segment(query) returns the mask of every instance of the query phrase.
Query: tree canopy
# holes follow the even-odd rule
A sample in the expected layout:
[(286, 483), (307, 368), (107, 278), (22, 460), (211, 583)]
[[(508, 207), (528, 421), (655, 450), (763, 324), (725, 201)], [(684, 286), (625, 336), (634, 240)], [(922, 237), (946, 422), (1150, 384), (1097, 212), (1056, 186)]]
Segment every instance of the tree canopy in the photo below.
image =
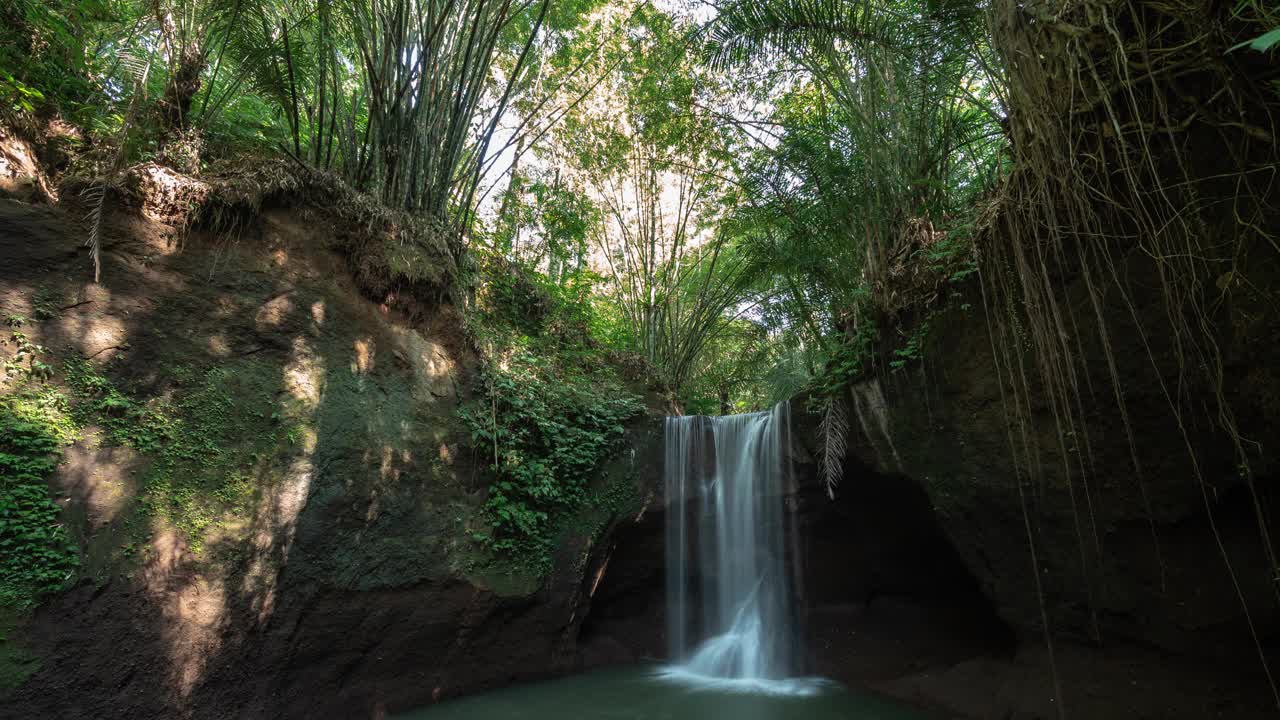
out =
[[(714, 3), (574, 0), (14, 0), (0, 9), (0, 111), (10, 124), (55, 116), (84, 130), (74, 172), (107, 179), (126, 164), (152, 159), (187, 173), (276, 155), (329, 174), (386, 206), (423, 217), (463, 253), (499, 257), (586, 302), (594, 342), (637, 359), (675, 407), (725, 412), (759, 407), (807, 388), (834, 388), (877, 361), (868, 345), (910, 304), (951, 294), (977, 269), (973, 240), (986, 202), (1008, 178), (1015, 164), (1007, 58), (993, 41), (993, 4), (982, 0), (720, 0)], [(1275, 12), (1246, 0), (1232, 14), (1248, 38), (1231, 53), (1267, 53), (1277, 41)], [(900, 336), (891, 359), (910, 359), (913, 338)]]

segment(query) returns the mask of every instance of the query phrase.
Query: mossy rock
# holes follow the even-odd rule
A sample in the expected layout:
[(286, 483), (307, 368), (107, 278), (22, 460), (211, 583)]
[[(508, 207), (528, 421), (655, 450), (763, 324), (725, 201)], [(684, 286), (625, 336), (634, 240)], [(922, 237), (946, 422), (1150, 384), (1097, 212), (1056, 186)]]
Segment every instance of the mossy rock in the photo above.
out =
[(40, 668), (41, 663), (40, 658), (21, 643), (17, 636), (25, 615), (15, 609), (0, 606), (0, 697), (22, 686), (25, 681)]

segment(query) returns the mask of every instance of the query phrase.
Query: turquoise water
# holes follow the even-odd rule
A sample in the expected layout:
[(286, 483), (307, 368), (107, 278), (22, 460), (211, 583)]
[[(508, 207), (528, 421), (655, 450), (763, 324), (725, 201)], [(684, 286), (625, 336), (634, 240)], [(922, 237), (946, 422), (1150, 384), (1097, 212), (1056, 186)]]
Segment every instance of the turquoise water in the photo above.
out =
[(660, 669), (651, 666), (600, 671), (552, 681), (518, 686), (436, 705), (399, 716), (395, 720), (928, 720), (928, 716), (875, 697), (857, 695), (829, 682), (813, 679), (787, 680), (773, 687), (739, 686), (722, 682), (703, 683), (695, 679), (659, 678)]

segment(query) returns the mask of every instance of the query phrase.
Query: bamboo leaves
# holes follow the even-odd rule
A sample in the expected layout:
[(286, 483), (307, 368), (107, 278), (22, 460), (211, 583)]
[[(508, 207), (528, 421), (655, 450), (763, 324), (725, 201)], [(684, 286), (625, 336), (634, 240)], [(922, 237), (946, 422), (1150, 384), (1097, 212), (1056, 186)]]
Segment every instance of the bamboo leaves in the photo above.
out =
[(213, 115), (248, 88), (271, 101), (286, 132), (277, 148), (320, 168), (335, 171), (351, 185), (380, 199), (385, 205), (428, 216), (448, 235), (460, 239), (471, 222), (478, 186), (488, 165), (492, 140), (518, 89), (527, 88), (531, 64), (553, 5), (551, 0), (303, 0), (292, 2), (238, 0), (228, 14), (234, 18), (215, 53), (215, 69), (201, 106)]

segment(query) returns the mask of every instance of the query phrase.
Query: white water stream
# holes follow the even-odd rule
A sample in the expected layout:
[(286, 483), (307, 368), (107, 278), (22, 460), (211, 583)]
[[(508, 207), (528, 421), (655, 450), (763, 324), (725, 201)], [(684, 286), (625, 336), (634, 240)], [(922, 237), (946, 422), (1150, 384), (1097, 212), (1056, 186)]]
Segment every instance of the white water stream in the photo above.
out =
[(721, 417), (668, 417), (665, 426), (665, 468), (668, 509), (666, 534), (668, 639), (670, 656), (675, 662), (663, 669), (663, 677), (701, 686), (776, 694), (807, 694), (818, 690), (820, 679), (793, 677), (797, 655), (787, 558), (783, 442), (788, 431), (789, 409), (784, 403), (770, 411)]

